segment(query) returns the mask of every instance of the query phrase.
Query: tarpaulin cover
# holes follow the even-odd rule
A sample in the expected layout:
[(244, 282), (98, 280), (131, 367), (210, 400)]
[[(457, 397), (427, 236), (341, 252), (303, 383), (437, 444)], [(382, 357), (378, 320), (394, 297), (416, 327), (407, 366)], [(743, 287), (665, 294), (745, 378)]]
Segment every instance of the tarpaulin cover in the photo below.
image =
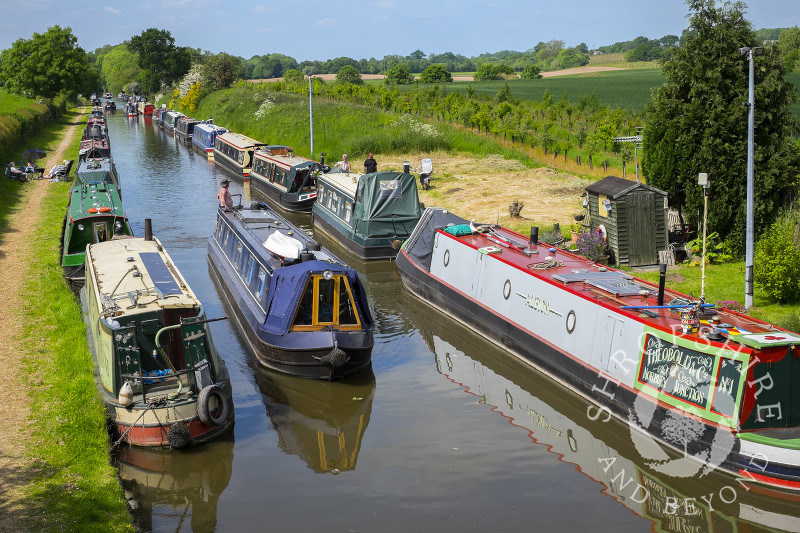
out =
[(468, 224), (468, 221), (446, 210), (439, 208), (428, 208), (423, 215), (419, 223), (413, 233), (404, 246), (404, 250), (411, 260), (426, 270), (430, 270), (432, 254), (436, 231), (452, 225)]
[(309, 275), (320, 274), (328, 269), (335, 274), (345, 274), (348, 280), (359, 310), (363, 326), (370, 325), (372, 321), (365, 293), (361, 285), (356, 271), (351, 268), (317, 260), (313, 260), (275, 269), (269, 279), (266, 318), (262, 329), (270, 334), (283, 335), (289, 331), (297, 308), (303, 295)]
[(362, 235), (366, 238), (387, 237), (410, 234), (422, 214), (416, 184), (416, 179), (413, 175), (399, 172), (378, 172), (360, 176), (354, 212), (356, 233)]

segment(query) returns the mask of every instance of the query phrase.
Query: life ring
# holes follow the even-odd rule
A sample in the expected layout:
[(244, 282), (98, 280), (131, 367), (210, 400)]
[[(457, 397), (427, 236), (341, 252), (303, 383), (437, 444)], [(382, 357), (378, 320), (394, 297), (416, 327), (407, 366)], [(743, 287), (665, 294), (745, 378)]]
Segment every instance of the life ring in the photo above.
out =
[[(230, 412), (230, 405), (228, 398), (219, 386), (215, 385), (209, 385), (202, 389), (198, 396), (197, 403), (197, 413), (199, 418), (205, 425), (213, 427), (222, 425), (228, 419)], [(212, 400), (216, 405), (212, 408)]]

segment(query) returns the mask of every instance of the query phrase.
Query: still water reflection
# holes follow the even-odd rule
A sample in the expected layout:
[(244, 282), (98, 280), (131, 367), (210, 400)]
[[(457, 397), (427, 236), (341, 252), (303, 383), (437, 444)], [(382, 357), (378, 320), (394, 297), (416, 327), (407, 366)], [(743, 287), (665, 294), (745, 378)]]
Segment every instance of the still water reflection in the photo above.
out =
[[(159, 453), (127, 450), (120, 454), (120, 476), (132, 503), (135, 521), (143, 530), (162, 531), (458, 531), (799, 531), (798, 504), (743, 490), (729, 478), (714, 475), (689, 480), (654, 474), (631, 444), (628, 427), (615, 421), (604, 424), (587, 419), (586, 403), (534, 371), (513, 361), (501, 350), (410, 296), (403, 287), (393, 263), (351, 263), (361, 271), (377, 326), (372, 369), (345, 382), (311, 382), (272, 373), (257, 367), (229, 320), (212, 324), (214, 341), (231, 374), (236, 414), (234, 432), (225, 440), (190, 451)], [(108, 118), (112, 148), (125, 193), (125, 208), (136, 234), (141, 236), (146, 216), (205, 307), (208, 317), (229, 315), (208, 272), (206, 245), (214, 225), (219, 181), (232, 178), (231, 191), (250, 201), (249, 186), (143, 118), (129, 119), (119, 114)], [(294, 214), (291, 220), (311, 232), (309, 215)], [(732, 485), (737, 497), (726, 505), (720, 498), (733, 499), (723, 488)], [(323, 239), (337, 253), (346, 253)]]

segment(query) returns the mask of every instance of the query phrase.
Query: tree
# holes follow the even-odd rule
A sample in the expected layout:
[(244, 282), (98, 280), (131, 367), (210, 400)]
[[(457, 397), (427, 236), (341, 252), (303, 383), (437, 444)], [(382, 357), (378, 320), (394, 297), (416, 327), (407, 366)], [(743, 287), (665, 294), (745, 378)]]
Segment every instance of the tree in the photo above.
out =
[(121, 90), (129, 83), (137, 79), (141, 71), (137, 64), (137, 57), (124, 45), (118, 45), (110, 50), (102, 57), (101, 76), (103, 80), (103, 85), (110, 91), (115, 94)]
[(452, 75), (441, 65), (435, 64), (427, 67), (420, 75), (419, 83), (424, 84), (440, 83), (453, 81)]
[(88, 94), (99, 87), (98, 76), (88, 63), (86, 52), (77, 45), (77, 40), (69, 27), (63, 28), (57, 25), (50, 28), (43, 34), (34, 33), (30, 40), (18, 39), (10, 48), (0, 52), (0, 78), (8, 90), (29, 96), (38, 96), (52, 98), (60, 94), (72, 97), (80, 93)]
[(520, 77), (523, 79), (539, 79), (542, 77), (540, 73), (542, 71), (538, 65), (530, 64), (525, 66), (522, 72)]
[(243, 69), (241, 63), (237, 58), (226, 53), (221, 53), (208, 58), (202, 67), (202, 77), (205, 85), (211, 88), (211, 90), (219, 90), (230, 87), (235, 80), (242, 77)]
[[(695, 213), (702, 211), (702, 189), (696, 185), (698, 172), (707, 172), (711, 180), (709, 224), (723, 238), (731, 236), (737, 251), (741, 250), (745, 224), (747, 131), (748, 61), (738, 53), (738, 48), (759, 45), (749, 23), (743, 17), (744, 4), (737, 2), (720, 6), (713, 0), (689, 0), (690, 26), (684, 34), (683, 42), (662, 67), (667, 82), (656, 90), (645, 111), (642, 169), (650, 184), (668, 192), (670, 204), (682, 212)], [(795, 190), (800, 169), (800, 153), (796, 144), (797, 124), (788, 109), (795, 97), (795, 89), (785, 81), (783, 64), (775, 47), (769, 47), (764, 56), (756, 57), (755, 96), (755, 217), (757, 234), (774, 220), (781, 206)]]
[(392, 67), (386, 72), (385, 83), (389, 85), (399, 85), (412, 83), (414, 80), (409, 68), (405, 63), (398, 63)]
[(496, 95), (495, 100), (499, 103), (508, 102), (513, 99), (513, 94), (512, 96), (511, 90), (508, 83), (503, 83), (505, 84), (501, 85)]
[(787, 71), (792, 71), (798, 66), (800, 66), (800, 40), (800, 28), (796, 27), (784, 29), (780, 34), (777, 45), (781, 53), (784, 57), (785, 65)]
[(181, 78), (188, 72), (191, 65), (191, 58), (187, 49), (174, 46), (174, 40), (169, 31), (150, 28), (137, 35), (132, 37), (128, 45), (129, 49), (138, 55), (139, 59), (138, 63), (144, 72), (142, 80), (145, 90), (153, 92), (159, 91), (162, 85), (168, 85)]
[(336, 81), (345, 84), (362, 85), (363, 81), (361, 74), (354, 66), (350, 65), (343, 65), (339, 70), (336, 76)]
[[(304, 81), (304, 73), (296, 69), (290, 69), (284, 73), (283, 77), (285, 82), (292, 83), (299, 83)], [(313, 75), (313, 72), (310, 72), (309, 75)]]

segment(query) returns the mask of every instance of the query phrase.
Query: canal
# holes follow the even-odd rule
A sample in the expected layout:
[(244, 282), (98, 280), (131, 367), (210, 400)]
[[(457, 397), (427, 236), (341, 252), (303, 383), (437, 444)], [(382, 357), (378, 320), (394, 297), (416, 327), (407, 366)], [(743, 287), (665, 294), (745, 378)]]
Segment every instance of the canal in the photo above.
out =
[[(798, 504), (745, 489), (732, 478), (712, 471), (690, 476), (670, 471), (670, 460), (656, 453), (643, 457), (628, 425), (596, 415), (586, 402), (407, 293), (392, 262), (353, 265), (361, 270), (377, 326), (372, 369), (344, 382), (315, 382), (277, 374), (259, 367), (229, 320), (212, 323), (214, 343), (227, 364), (232, 380), (236, 418), (235, 428), (228, 437), (200, 448), (173, 452), (159, 452), (123, 447), (117, 458), (121, 481), (137, 526), (146, 531), (328, 531), (337, 532), (590, 531), (601, 532), (800, 531)], [(142, 235), (146, 217), (203, 304), (208, 318), (230, 315), (208, 271), (206, 246), (214, 224), (220, 180), (231, 178), (231, 193), (250, 201), (249, 188), (238, 178), (162, 130), (148, 118), (126, 118), (121, 112), (108, 117), (112, 152), (120, 176), (125, 209), (136, 235)], [(295, 215), (291, 220), (310, 232), (309, 215)]]

